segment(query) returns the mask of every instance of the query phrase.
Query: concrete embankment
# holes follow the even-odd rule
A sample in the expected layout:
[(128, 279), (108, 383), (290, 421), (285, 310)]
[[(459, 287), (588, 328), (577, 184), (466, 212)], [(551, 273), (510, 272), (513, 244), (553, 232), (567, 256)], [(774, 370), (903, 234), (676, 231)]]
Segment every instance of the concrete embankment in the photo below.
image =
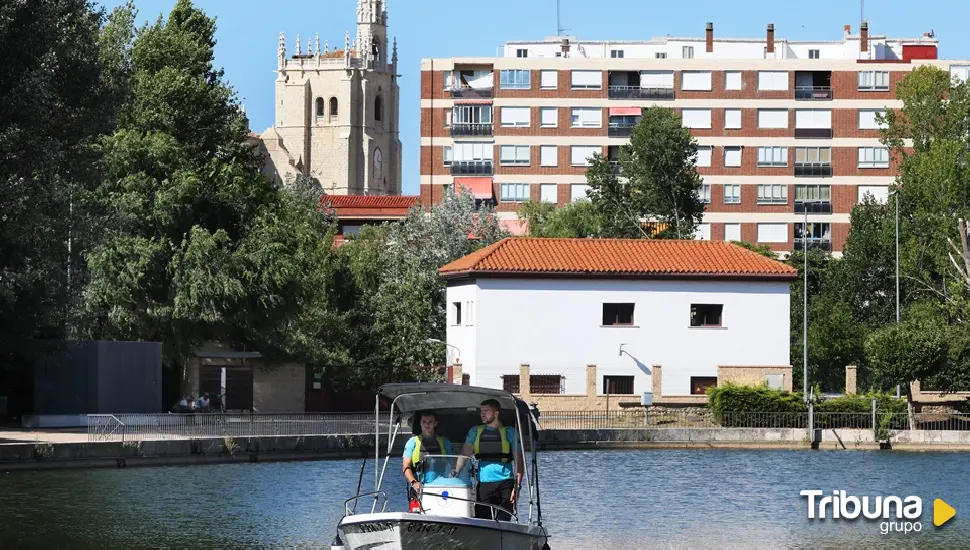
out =
[[(150, 441), (74, 442), (46, 442), (16, 443), (0, 445), (0, 471), (98, 467), (124, 467), (299, 460), (320, 460), (374, 456), (374, 435), (341, 435), (236, 437)], [(817, 430), (811, 438), (805, 429), (775, 428), (669, 428), (655, 429), (556, 430), (541, 432), (538, 444), (542, 451), (610, 449), (789, 449), (868, 450), (970, 451), (970, 431), (904, 431), (893, 434), (887, 445), (878, 441), (871, 430), (853, 429)], [(399, 436), (391, 453), (398, 455), (402, 452), (406, 437)], [(387, 434), (380, 437), (381, 455), (386, 451)]]

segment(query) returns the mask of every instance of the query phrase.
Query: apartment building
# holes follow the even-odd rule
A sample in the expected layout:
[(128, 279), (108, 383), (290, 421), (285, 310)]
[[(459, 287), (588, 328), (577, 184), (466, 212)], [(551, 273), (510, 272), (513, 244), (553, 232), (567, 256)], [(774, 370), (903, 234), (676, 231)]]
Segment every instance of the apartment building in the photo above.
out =
[(467, 186), (479, 200), (493, 203), (503, 219), (513, 228), (521, 202), (532, 200), (563, 204), (585, 197), (587, 160), (595, 151), (615, 160), (645, 106), (666, 106), (677, 112), (699, 143), (698, 169), (704, 180), (703, 197), (708, 206), (697, 239), (741, 240), (768, 245), (779, 253), (814, 245), (839, 254), (847, 236), (851, 210), (867, 193), (885, 202), (899, 162), (880, 144), (876, 113), (902, 107), (895, 97), (895, 86), (910, 70), (927, 63), (967, 79), (970, 62), (938, 60), (938, 40), (929, 32), (918, 38), (893, 38), (871, 35), (865, 22), (855, 35), (847, 24), (839, 41), (792, 41), (777, 37), (771, 23), (762, 39), (718, 39), (710, 22), (703, 38), (656, 38), (644, 41), (583, 41), (561, 36), (533, 42), (507, 42), (499, 57), (459, 57), (423, 60), (421, 86), (421, 203), (438, 203), (445, 187)]

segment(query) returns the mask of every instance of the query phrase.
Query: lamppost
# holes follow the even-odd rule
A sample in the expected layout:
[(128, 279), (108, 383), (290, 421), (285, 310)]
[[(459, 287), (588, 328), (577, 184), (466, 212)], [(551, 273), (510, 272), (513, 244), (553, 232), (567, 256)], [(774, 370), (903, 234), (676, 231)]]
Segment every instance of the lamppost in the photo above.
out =
[[(459, 348), (456, 346), (435, 338), (428, 338), (427, 342), (431, 343), (435, 343), (442, 344), (448, 347), (454, 348), (456, 352), (455, 361), (456, 362), (460, 361), (460, 357), (461, 353)], [(452, 383), (454, 381), (450, 380), (448, 383)], [(449, 371), (451, 366), (452, 365), (448, 365)], [(448, 362), (446, 359), (446, 363)]]
[[(804, 309), (803, 314), (803, 399), (808, 403), (808, 305), (808, 232), (807, 230), (809, 203), (806, 196), (802, 204), (804, 217), (802, 237), (802, 249), (804, 258), (803, 307)], [(807, 189), (805, 191), (807, 195)]]
[[(900, 262), (899, 258), (900, 252), (899, 229), (899, 208), (900, 198), (899, 196), (901, 185), (900, 185), (890, 192), (895, 204), (895, 275), (896, 297), (895, 309), (896, 315), (896, 324), (898, 325), (900, 321), (900, 274), (899, 276)], [(901, 387), (897, 383), (896, 392), (896, 398), (901, 397)]]

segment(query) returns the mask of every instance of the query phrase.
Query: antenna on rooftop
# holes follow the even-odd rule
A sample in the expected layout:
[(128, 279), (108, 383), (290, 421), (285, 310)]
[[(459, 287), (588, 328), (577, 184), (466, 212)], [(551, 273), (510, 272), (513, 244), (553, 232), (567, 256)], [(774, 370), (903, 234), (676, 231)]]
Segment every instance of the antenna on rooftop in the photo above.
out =
[(561, 6), (561, 0), (557, 0), (557, 36), (562, 36), (567, 29), (561, 26), (560, 18)]
[(863, 21), (865, 21), (864, 12), (864, 0), (860, 0), (860, 27)]

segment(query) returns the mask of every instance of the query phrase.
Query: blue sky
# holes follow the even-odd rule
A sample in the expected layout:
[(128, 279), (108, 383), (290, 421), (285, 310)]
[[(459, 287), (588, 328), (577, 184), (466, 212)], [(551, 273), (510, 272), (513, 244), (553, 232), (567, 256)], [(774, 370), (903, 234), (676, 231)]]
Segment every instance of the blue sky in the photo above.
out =
[[(840, 40), (844, 23), (857, 32), (861, 15), (859, 0), (682, 0), (678, 1), (616, 0), (562, 0), (561, 23), (567, 33), (582, 39), (641, 39), (668, 34), (675, 36), (703, 36), (706, 21), (713, 21), (716, 37), (764, 37), (766, 24), (775, 23), (776, 37), (797, 40), (815, 39)], [(401, 98), (401, 140), (403, 144), (403, 193), (418, 194), (419, 124), (419, 82), (421, 58), (461, 56), (493, 56), (504, 41), (539, 39), (556, 34), (556, 0), (389, 0), (389, 35), (398, 39)], [(321, 44), (328, 39), (331, 47), (342, 47), (346, 29), (355, 37), (356, 0), (195, 0), (195, 4), (217, 20), (216, 62), (244, 102), (254, 131), (261, 132), (272, 124), (278, 32), (285, 32), (289, 54), (293, 53), (298, 33), (305, 48), (306, 40), (319, 32)], [(914, 37), (934, 29), (940, 43), (940, 58), (970, 59), (970, 1), (868, 0), (865, 4), (865, 14), (872, 34)], [(140, 23), (168, 14), (176, 0), (136, 0)], [(98, 3), (111, 9), (122, 0), (102, 0)]]

